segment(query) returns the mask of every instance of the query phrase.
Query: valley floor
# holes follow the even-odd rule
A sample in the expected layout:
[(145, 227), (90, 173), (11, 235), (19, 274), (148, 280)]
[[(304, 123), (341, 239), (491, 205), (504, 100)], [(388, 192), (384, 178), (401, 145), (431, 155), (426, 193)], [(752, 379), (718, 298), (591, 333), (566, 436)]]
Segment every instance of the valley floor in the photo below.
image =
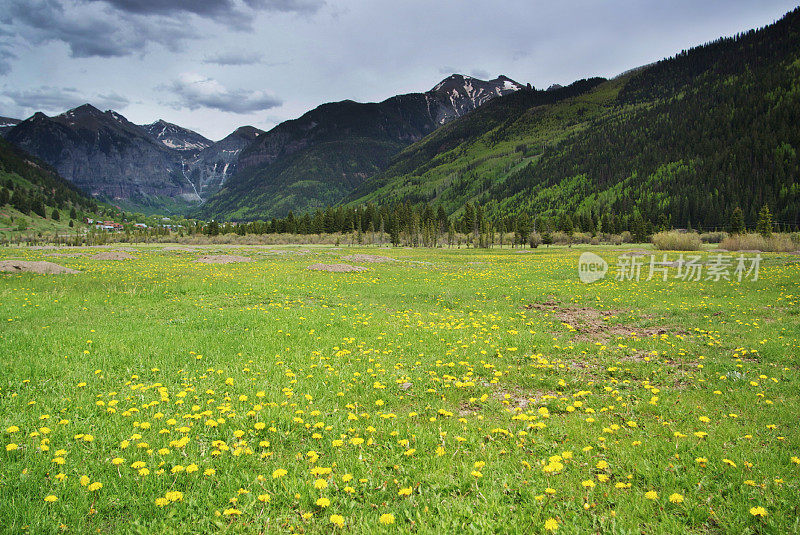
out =
[[(614, 280), (621, 247), (540, 248), (533, 251), (303, 247), (126, 245), (124, 253), (95, 256), (99, 249), (0, 249), (0, 260), (47, 261), (81, 271), (77, 274), (0, 273), (0, 524), (6, 532), (188, 532), (269, 533), (275, 532), (562, 533), (800, 533), (800, 303), (800, 256), (762, 253), (758, 280), (704, 280), (713, 255), (703, 252), (704, 276), (698, 281), (669, 279)], [(578, 280), (578, 258), (583, 251), (596, 252), (612, 266), (606, 279), (586, 285)], [(345, 264), (367, 268), (356, 272), (312, 271), (310, 264)]]

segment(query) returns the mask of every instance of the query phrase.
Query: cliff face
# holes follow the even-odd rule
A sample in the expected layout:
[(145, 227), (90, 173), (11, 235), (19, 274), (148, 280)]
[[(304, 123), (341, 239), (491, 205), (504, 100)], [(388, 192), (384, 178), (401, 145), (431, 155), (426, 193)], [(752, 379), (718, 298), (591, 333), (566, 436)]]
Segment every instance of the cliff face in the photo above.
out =
[(237, 168), (237, 162), (241, 151), (251, 144), (262, 131), (251, 126), (245, 126), (238, 129), (220, 141), (212, 144), (184, 161), (183, 169), (187, 178), (194, 186), (201, 197), (205, 199), (220, 189), (225, 183), (228, 178), (234, 174)]

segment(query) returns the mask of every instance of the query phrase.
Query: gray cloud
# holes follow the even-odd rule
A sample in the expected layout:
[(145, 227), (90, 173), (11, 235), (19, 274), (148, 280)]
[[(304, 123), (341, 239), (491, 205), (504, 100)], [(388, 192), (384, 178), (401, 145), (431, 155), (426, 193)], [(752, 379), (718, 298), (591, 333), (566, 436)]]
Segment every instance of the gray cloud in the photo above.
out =
[(487, 80), (491, 77), (490, 76), (489, 72), (483, 69), (474, 69), (469, 73), (472, 77), (480, 79)]
[(51, 41), (59, 41), (68, 45), (71, 57), (116, 57), (129, 55), (142, 50), (151, 42), (159, 43), (174, 51), (180, 50), (181, 41), (193, 37), (189, 28), (179, 22), (161, 17), (151, 20), (129, 16), (116, 17), (105, 9), (99, 11), (82, 5), (69, 10), (56, 0), (10, 0), (8, 14), (13, 22), (19, 26), (19, 32), (25, 39), (34, 44), (40, 44)]
[(208, 18), (216, 18), (228, 16), (241, 11), (245, 7), (255, 10), (287, 12), (314, 12), (320, 9), (324, 4), (324, 0), (244, 0), (240, 2), (233, 0), (83, 0), (90, 2), (102, 2), (119, 10), (137, 14), (182, 14), (189, 13)]
[(184, 73), (168, 87), (179, 99), (171, 105), (177, 109), (187, 108), (191, 110), (202, 108), (207, 108), (239, 114), (251, 113), (281, 106), (282, 102), (279, 98), (261, 91), (229, 90), (213, 79), (194, 73)]
[[(120, 57), (142, 52), (152, 43), (160, 44), (172, 51), (181, 51), (185, 41), (204, 37), (186, 17), (191, 16), (212, 20), (235, 30), (249, 30), (257, 11), (278, 12), (314, 13), (324, 5), (323, 0), (6, 0), (5, 12), (0, 17), (4, 23), (10, 24), (22, 38), (35, 45), (53, 41), (63, 42), (68, 46), (72, 57)], [(9, 62), (0, 61), (0, 75)], [(0, 36), (10, 34), (9, 30), (3, 30)]]
[(25, 116), (37, 111), (42, 111), (49, 114), (60, 113), (66, 110), (88, 102), (101, 110), (111, 109), (120, 110), (128, 106), (129, 99), (114, 92), (89, 96), (84, 94), (72, 87), (63, 87), (44, 86), (33, 89), (5, 91), (0, 94), (0, 101), (8, 102), (8, 107), (19, 116)]
[(211, 56), (206, 57), (202, 62), (206, 64), (213, 64), (225, 66), (232, 66), (251, 65), (258, 64), (263, 62), (263, 54), (255, 52), (239, 51), (228, 51), (226, 52), (221, 52)]

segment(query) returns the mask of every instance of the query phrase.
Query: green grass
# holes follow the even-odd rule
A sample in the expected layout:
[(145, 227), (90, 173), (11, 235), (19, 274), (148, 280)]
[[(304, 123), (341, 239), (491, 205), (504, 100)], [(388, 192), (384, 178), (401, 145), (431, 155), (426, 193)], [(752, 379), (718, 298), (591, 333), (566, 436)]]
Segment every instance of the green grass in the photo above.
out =
[(11, 239), (15, 237), (36, 236), (40, 234), (45, 235), (75, 235), (77, 227), (82, 233), (88, 227), (79, 220), (74, 220), (74, 227), (69, 227), (70, 215), (69, 209), (59, 211), (60, 216), (58, 221), (51, 219), (52, 207), (47, 207), (47, 218), (43, 218), (34, 213), (24, 214), (9, 205), (5, 205), (0, 208), (0, 238)]
[[(541, 248), (523, 255), (513, 251), (311, 248), (212, 247), (196, 252), (168, 252), (157, 246), (140, 246), (133, 261), (92, 260), (97, 249), (71, 249), (82, 257), (52, 257), (49, 250), (1, 249), (0, 259), (50, 260), (83, 271), (76, 275), (0, 274), (0, 524), (5, 532), (134, 532), (319, 533), (335, 531), (330, 515), (342, 515), (346, 532), (542, 533), (549, 518), (558, 524), (558, 533), (790, 533), (799, 531), (800, 435), (798, 428), (800, 319), (797, 256), (765, 253), (758, 282), (602, 281), (587, 286), (577, 281), (578, 254), (591, 249), (614, 264), (618, 248)], [(357, 273), (311, 272), (308, 264), (341, 262), (338, 256), (355, 252), (383, 254), (400, 260)], [(205, 265), (194, 261), (210, 249), (253, 257), (252, 263)], [(103, 486), (93, 491), (81, 484), (82, 475)], [(383, 514), (394, 515), (393, 526), (379, 523)], [(765, 507), (764, 519), (750, 514), (753, 507)], [(572, 322), (565, 310), (585, 320)]]

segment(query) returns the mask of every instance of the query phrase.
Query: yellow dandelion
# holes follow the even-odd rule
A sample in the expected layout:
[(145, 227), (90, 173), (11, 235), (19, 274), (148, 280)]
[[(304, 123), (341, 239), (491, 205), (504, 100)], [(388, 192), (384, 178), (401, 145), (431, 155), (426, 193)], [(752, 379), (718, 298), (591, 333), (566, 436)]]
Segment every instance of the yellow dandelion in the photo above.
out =
[(752, 516), (757, 517), (765, 517), (767, 516), (767, 512), (765, 508), (761, 506), (757, 506), (759, 507), (752, 507), (749, 511)]
[(389, 513), (385, 513), (380, 516), (379, 521), (382, 524), (386, 525), (390, 525), (395, 523), (395, 518), (393, 514)]
[(283, 477), (289, 473), (284, 469), (280, 468), (273, 471), (272, 476), (275, 480), (276, 479)]
[(674, 493), (669, 496), (669, 501), (672, 503), (679, 504), (684, 502), (684, 496), (678, 493)]

